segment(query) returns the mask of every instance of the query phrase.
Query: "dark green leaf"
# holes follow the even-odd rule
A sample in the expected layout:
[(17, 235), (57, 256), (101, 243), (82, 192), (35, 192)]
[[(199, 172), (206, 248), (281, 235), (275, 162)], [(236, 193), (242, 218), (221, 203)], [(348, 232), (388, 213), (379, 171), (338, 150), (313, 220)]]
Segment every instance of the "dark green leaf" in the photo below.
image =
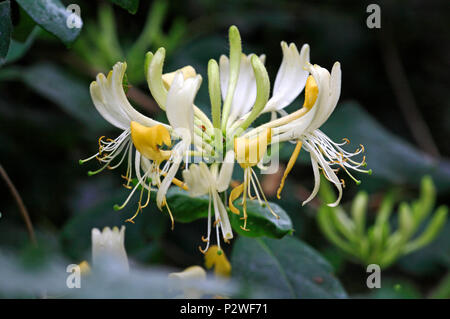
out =
[[(263, 207), (256, 201), (248, 201), (247, 208), (248, 218), (247, 227), (251, 231), (244, 231), (239, 227), (244, 224), (240, 217), (228, 210), (232, 227), (238, 233), (246, 236), (253, 237), (266, 236), (274, 238), (280, 238), (293, 231), (291, 219), (281, 207), (274, 203), (270, 203), (271, 207), (280, 218), (278, 219), (270, 213), (267, 207)], [(195, 197), (190, 197), (188, 193), (177, 188), (172, 187), (167, 194), (167, 201), (176, 221), (181, 222), (190, 222), (200, 218), (205, 218), (208, 214), (209, 199), (207, 196)]]
[(21, 7), (17, 6), (18, 7), (18, 11), (17, 16), (14, 20), (15, 22), (13, 29), (12, 35), (12, 39), (13, 39), (20, 42), (25, 42), (28, 38), (36, 26), (36, 24), (34, 21)]
[(32, 1), (26, 0), (17, 0), (20, 6), (30, 15), (33, 20), (43, 28), (57, 37), (66, 44), (69, 44), (75, 40), (79, 34), (82, 26), (82, 22), (80, 26), (69, 27), (69, 23), (76, 16), (71, 10), (67, 10), (59, 0), (36, 0)]
[(2, 58), (6, 57), (9, 49), (11, 37), (12, 28), (11, 17), (10, 2), (9, 0), (0, 3), (0, 57)]
[(358, 297), (374, 299), (418, 299), (423, 298), (421, 293), (414, 284), (407, 280), (400, 280), (392, 278), (388, 278), (386, 279), (382, 279), (382, 283), (380, 289), (373, 289), (368, 295), (356, 296)]
[(255, 239), (240, 237), (235, 243), (231, 258), (233, 279), (249, 289), (246, 293), (250, 295), (245, 297), (262, 298), (346, 298), (347, 294), (338, 280), (334, 277), (331, 265), (317, 252), (306, 244), (296, 238), (287, 236), (280, 240), (261, 238)]
[(124, 9), (128, 10), (131, 14), (135, 14), (137, 11), (139, 4), (139, 0), (109, 0), (113, 3), (123, 8)]
[(11, 63), (19, 59), (23, 56), (24, 56), (33, 43), (38, 34), (40, 33), (42, 29), (38, 26), (35, 26), (33, 30), (29, 35), (25, 42), (20, 42), (13, 39), (12, 39), (10, 44), (8, 53), (5, 58), (0, 58), (0, 66), (7, 63)]

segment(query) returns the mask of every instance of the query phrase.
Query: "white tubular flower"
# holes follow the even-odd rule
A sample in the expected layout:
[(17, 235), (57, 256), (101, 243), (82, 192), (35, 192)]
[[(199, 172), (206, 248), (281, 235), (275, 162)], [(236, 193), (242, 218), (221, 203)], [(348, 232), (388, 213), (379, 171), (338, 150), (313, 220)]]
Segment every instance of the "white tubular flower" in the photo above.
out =
[(217, 162), (209, 167), (203, 162), (199, 164), (192, 164), (189, 170), (183, 171), (183, 178), (188, 187), (191, 196), (199, 196), (209, 194), (208, 219), (208, 226), (206, 238), (202, 236), (202, 240), (207, 243), (205, 249), (199, 248), (202, 253), (206, 252), (210, 245), (211, 225), (211, 201), (213, 204), (215, 221), (213, 225), (216, 227), (217, 243), (220, 250), (220, 243), (219, 234), (221, 229), (223, 240), (227, 242), (234, 237), (226, 208), (218, 193), (227, 190), (230, 183), (234, 165), (234, 151), (229, 151), (226, 155), (219, 174)]
[[(267, 102), (260, 113), (272, 112), (272, 118), (276, 119), (276, 111), (283, 115), (287, 114), (283, 109), (292, 103), (300, 94), (303, 90), (309, 73), (306, 67), (309, 63), (309, 44), (303, 44), (300, 54), (295, 44), (288, 44), (284, 41), (280, 43), (283, 53), (283, 59), (277, 74), (273, 89), (272, 97)], [(251, 55), (246, 59), (242, 59), (239, 75), (239, 82), (243, 77), (245, 85), (240, 87), (238, 82), (236, 89), (231, 112), (227, 127), (231, 127), (233, 131), (249, 116), (255, 101), (256, 95), (256, 83), (254, 73), (250, 61)], [(222, 94), (225, 100), (228, 78), (228, 59), (221, 57), (221, 80)], [(263, 55), (259, 58), (264, 62), (265, 56)]]
[(263, 112), (278, 111), (283, 109), (294, 101), (303, 90), (309, 73), (304, 67), (309, 63), (309, 44), (303, 44), (300, 54), (294, 42), (288, 45), (285, 41), (281, 42), (281, 46), (283, 53), (283, 59), (277, 74), (274, 85), (272, 97), (271, 98), (266, 105)]
[(340, 95), (341, 83), (341, 72), (340, 65), (337, 61), (333, 66), (331, 74), (325, 69), (317, 65), (308, 65), (307, 69), (312, 74), (308, 78), (306, 85), (305, 96), (305, 101), (303, 107), (304, 115), (286, 124), (273, 129), (275, 135), (273, 139), (277, 142), (289, 140), (297, 140), (297, 146), (292, 156), (284, 175), (278, 191), (278, 197), (280, 193), (287, 175), (291, 169), (299, 153), (302, 146), (310, 154), (315, 180), (315, 185), (311, 195), (302, 203), (304, 205), (313, 199), (318, 192), (320, 185), (320, 180), (319, 167), (323, 172), (325, 177), (337, 188), (339, 193), (338, 198), (334, 203), (329, 204), (329, 206), (337, 206), (342, 198), (342, 188), (345, 187), (344, 180), (339, 180), (336, 174), (338, 168), (342, 168), (357, 184), (361, 183), (349, 173), (348, 168), (364, 173), (371, 173), (371, 170), (364, 170), (360, 168), (366, 166), (365, 156), (361, 162), (357, 162), (352, 159), (355, 156), (361, 154), (364, 150), (363, 146), (353, 153), (347, 152), (340, 147), (350, 142), (344, 138), (344, 142), (339, 144), (334, 142), (318, 129), (329, 117), (335, 108)]
[[(116, 139), (105, 139), (103, 135), (99, 140), (99, 151), (88, 159), (80, 160), (80, 165), (95, 158), (104, 165), (98, 170), (93, 172), (89, 172), (89, 175), (93, 175), (102, 171), (106, 168), (111, 169), (117, 168), (124, 160), (128, 156), (128, 161), (127, 178), (132, 169), (132, 156), (131, 123), (134, 122), (150, 127), (158, 125), (165, 127), (167, 126), (143, 115), (134, 109), (128, 101), (123, 88), (123, 78), (127, 67), (126, 63), (119, 62), (114, 65), (112, 72), (111, 70), (106, 78), (102, 73), (98, 74), (96, 81), (93, 81), (90, 86), (90, 92), (94, 104), (99, 113), (110, 123), (123, 131)], [(111, 163), (120, 155), (118, 163)]]
[(166, 111), (167, 117), (174, 131), (182, 139), (172, 148), (172, 155), (163, 168), (162, 173), (165, 177), (160, 186), (156, 198), (157, 204), (160, 209), (164, 206), (168, 207), (166, 204), (165, 195), (174, 178), (183, 159), (185, 156), (186, 170), (188, 166), (190, 145), (193, 139), (194, 131), (194, 117), (193, 102), (201, 83), (202, 79), (200, 75), (184, 79), (183, 73), (180, 71), (175, 75), (167, 95), (166, 106)]
[[(228, 119), (228, 127), (237, 119), (238, 119), (250, 111), (255, 102), (257, 90), (254, 71), (251, 63), (251, 59), (254, 54), (250, 54), (248, 55), (242, 54), (241, 59), (238, 78), (232, 101), (229, 118)], [(223, 100), (225, 100), (227, 95), (229, 83), (229, 73), (230, 69), (229, 64), (229, 58), (223, 55), (219, 59), (220, 73), (220, 80), (222, 96)], [(265, 55), (261, 55), (259, 58), (264, 63), (265, 59)]]
[(183, 291), (180, 298), (191, 299), (197, 299), (201, 298), (205, 294), (198, 288), (201, 283), (206, 282), (207, 278), (206, 271), (202, 267), (198, 266), (191, 266), (182, 271), (169, 274), (169, 286), (171, 290)]
[(121, 226), (120, 232), (117, 226), (111, 230), (109, 227), (105, 227), (102, 232), (96, 228), (92, 229), (91, 235), (92, 243), (92, 258), (94, 267), (109, 268), (118, 271), (129, 272), (129, 267), (128, 260), (124, 245), (125, 231), (125, 226)]

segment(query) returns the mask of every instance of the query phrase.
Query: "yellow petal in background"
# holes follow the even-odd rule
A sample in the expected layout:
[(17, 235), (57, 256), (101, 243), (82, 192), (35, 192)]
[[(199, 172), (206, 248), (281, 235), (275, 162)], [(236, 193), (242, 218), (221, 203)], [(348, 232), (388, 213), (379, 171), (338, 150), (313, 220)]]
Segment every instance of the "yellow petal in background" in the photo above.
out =
[(195, 69), (191, 66), (186, 66), (182, 68), (173, 72), (163, 74), (162, 77), (163, 82), (166, 89), (169, 90), (170, 87), (174, 79), (176, 72), (181, 71), (183, 74), (185, 80), (188, 78), (195, 77), (196, 73)]
[(226, 256), (224, 252), (217, 245), (212, 245), (205, 254), (205, 266), (208, 270), (214, 267), (214, 274), (218, 277), (226, 278), (230, 277), (231, 273), (231, 265)]

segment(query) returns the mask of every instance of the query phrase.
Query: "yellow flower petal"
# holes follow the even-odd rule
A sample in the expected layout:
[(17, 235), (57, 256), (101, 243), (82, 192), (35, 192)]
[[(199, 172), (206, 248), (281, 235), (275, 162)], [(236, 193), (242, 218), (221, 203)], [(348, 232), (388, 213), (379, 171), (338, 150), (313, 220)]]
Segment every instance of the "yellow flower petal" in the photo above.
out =
[(78, 266), (80, 267), (81, 275), (89, 275), (91, 273), (91, 269), (88, 262), (86, 261), (82, 261)]
[(243, 137), (235, 138), (234, 147), (236, 159), (242, 168), (251, 167), (257, 165), (260, 161), (266, 152), (267, 148), (271, 141), (271, 137), (272, 133), (270, 128), (266, 128), (263, 132), (255, 137), (251, 138), (247, 138)]
[(244, 184), (242, 183), (234, 188), (231, 192), (229, 198), (229, 207), (231, 211), (235, 214), (240, 215), (240, 211), (234, 206), (233, 202), (238, 198), (239, 198), (242, 193), (244, 189)]
[(305, 98), (303, 106), (304, 107), (308, 109), (312, 108), (317, 99), (318, 95), (318, 86), (313, 76), (309, 75), (307, 79), (305, 87)]
[(170, 151), (160, 150), (160, 147), (164, 144), (171, 147), (171, 140), (169, 131), (162, 125), (158, 125), (151, 127), (147, 127), (137, 122), (132, 121), (130, 125), (131, 131), (131, 135), (133, 143), (138, 151), (147, 158), (160, 163), (170, 157)]

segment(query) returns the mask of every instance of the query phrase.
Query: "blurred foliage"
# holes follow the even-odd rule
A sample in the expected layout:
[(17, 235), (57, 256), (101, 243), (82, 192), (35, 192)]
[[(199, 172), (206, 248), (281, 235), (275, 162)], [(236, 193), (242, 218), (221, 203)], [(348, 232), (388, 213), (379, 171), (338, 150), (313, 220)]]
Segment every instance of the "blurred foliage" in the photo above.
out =
[(279, 240), (262, 238), (254, 239), (242, 237), (237, 240), (231, 257), (232, 265), (232, 277), (242, 284), (248, 289), (242, 297), (263, 298), (346, 298), (347, 294), (332, 273), (332, 267), (313, 249), (298, 239), (289, 236)]
[[(140, 100), (131, 89), (128, 95), (138, 109), (152, 112), (154, 117), (164, 121), (147, 92), (143, 68), (145, 53), (164, 45), (168, 53), (165, 70), (171, 71), (190, 63), (205, 79), (208, 60), (227, 52), (226, 30), (232, 23), (239, 27), (247, 52), (267, 54), (266, 65), (273, 81), (282, 57), (279, 42), (310, 43), (312, 62), (328, 67), (336, 60), (341, 62), (343, 73), (342, 100), (322, 130), (334, 140), (348, 137), (355, 148), (362, 143), (372, 176), (363, 178), (360, 186), (348, 183), (342, 204), (343, 210), (367, 200), (369, 209), (362, 211), (367, 223), (380, 217), (372, 214), (382, 208), (393, 192), (399, 202), (411, 202), (423, 175), (430, 175), (436, 186), (436, 206), (447, 204), (450, 187), (449, 142), (450, 102), (447, 71), (449, 51), (447, 1), (439, 0), (418, 2), (400, 1), (380, 1), (383, 22), (381, 30), (369, 29), (365, 25), (367, 1), (349, 3), (259, 0), (121, 1), (77, 1), (81, 9), (82, 28), (67, 29), (66, 22), (71, 12), (65, 10), (71, 1), (0, 1), (0, 160), (18, 189), (30, 213), (37, 234), (38, 248), (29, 245), (27, 234), (8, 189), (0, 182), (0, 250), (11, 252), (0, 256), (0, 297), (42, 297), (42, 287), (47, 285), (57, 291), (65, 281), (65, 265), (90, 259), (90, 232), (93, 227), (118, 226), (134, 214), (135, 206), (116, 212), (111, 209), (128, 195), (115, 174), (107, 173), (94, 179), (86, 176), (84, 167), (77, 166), (77, 160), (95, 152), (97, 136), (117, 134), (95, 111), (89, 96), (89, 84), (98, 72), (107, 72), (116, 61), (127, 61), (129, 86), (140, 91)], [(276, 201), (268, 177), (262, 182), (267, 194), (283, 214), (282, 225), (274, 223), (259, 205), (255, 205), (255, 222), (269, 224), (267, 235), (283, 239), (239, 236), (223, 248), (232, 261), (232, 280), (245, 283), (244, 289), (229, 295), (279, 297), (448, 298), (450, 255), (450, 222), (446, 222), (438, 236), (429, 245), (400, 258), (382, 274), (382, 289), (370, 291), (365, 285), (367, 275), (363, 269), (348, 262), (348, 256), (325, 239), (316, 223), (318, 201), (301, 208), (300, 202), (305, 199), (313, 184), (309, 162), (303, 151), (285, 186), (282, 201)], [(152, 205), (136, 217), (136, 224), (127, 223), (126, 248), (131, 259), (146, 268), (134, 267), (136, 276), (90, 289), (84, 297), (109, 297), (116, 291), (130, 293), (121, 297), (162, 296), (157, 289), (164, 286), (167, 273), (153, 272), (153, 266), (177, 268), (203, 264), (203, 257), (198, 251), (206, 220), (200, 217), (207, 212), (207, 198), (197, 198), (191, 207), (181, 206), (176, 218), (183, 222), (182, 210), (200, 209), (190, 223), (177, 222), (172, 232), (168, 216)], [(383, 57), (388, 49), (383, 43), (388, 34), (393, 39), (422, 118), (429, 127), (441, 157), (433, 157), (420, 148), (408, 127), (414, 120), (400, 112), (396, 89), (387, 81), (389, 69)], [(434, 196), (421, 196), (415, 205), (399, 205), (400, 220), (389, 218), (389, 225), (405, 229), (418, 207), (424, 203), (434, 208)], [(207, 87), (204, 82), (195, 103), (209, 114)], [(422, 223), (414, 222), (415, 232), (425, 233), (428, 219), (419, 213)], [(280, 150), (281, 161), (286, 162), (293, 146), (285, 144)], [(51, 13), (55, 19), (44, 19), (45, 5), (54, 5)], [(174, 202), (188, 195), (173, 189)], [(303, 99), (302, 95), (288, 110), (297, 109)], [(234, 179), (242, 178), (240, 171), (235, 170)], [(35, 266), (40, 275), (29, 270)], [(362, 189), (366, 195), (355, 195)]]
[[(352, 202), (350, 218), (341, 206), (333, 207), (322, 204), (317, 215), (317, 221), (323, 234), (335, 245), (357, 260), (365, 265), (376, 264), (383, 268), (390, 266), (400, 257), (411, 253), (426, 246), (439, 234), (446, 222), (447, 218), (448, 208), (443, 205), (437, 208), (435, 212), (431, 215), (435, 203), (436, 191), (431, 178), (426, 176), (422, 180), (420, 198), (409, 204), (405, 202), (400, 203), (398, 210), (398, 228), (394, 233), (391, 229), (390, 219), (394, 205), (394, 196), (391, 192), (385, 196), (377, 212), (373, 225), (369, 227), (366, 225), (368, 220), (367, 208), (369, 199), (366, 192), (359, 192)], [(335, 197), (329, 185), (324, 178), (319, 195), (324, 203), (335, 202)], [(422, 228), (420, 235), (415, 234)], [(423, 225), (428, 218), (427, 225)]]
[[(150, 7), (142, 30), (134, 43), (123, 48), (120, 43), (116, 28), (115, 16), (112, 7), (108, 5), (100, 5), (98, 12), (98, 24), (94, 22), (89, 22), (85, 28), (85, 32), (76, 43), (74, 47), (74, 51), (81, 56), (84, 61), (88, 62), (91, 68), (96, 71), (107, 72), (118, 61), (124, 61), (128, 62), (127, 75), (131, 82), (135, 84), (141, 84), (145, 81), (143, 64), (144, 66), (145, 53), (152, 49), (153, 50), (161, 46), (165, 47), (166, 51), (170, 54), (179, 42), (185, 31), (184, 23), (182, 19), (176, 19), (173, 21), (170, 29), (166, 34), (162, 28), (167, 11), (168, 2), (159, 0), (153, 3)], [(135, 1), (116, 1), (119, 2), (137, 2)]]

